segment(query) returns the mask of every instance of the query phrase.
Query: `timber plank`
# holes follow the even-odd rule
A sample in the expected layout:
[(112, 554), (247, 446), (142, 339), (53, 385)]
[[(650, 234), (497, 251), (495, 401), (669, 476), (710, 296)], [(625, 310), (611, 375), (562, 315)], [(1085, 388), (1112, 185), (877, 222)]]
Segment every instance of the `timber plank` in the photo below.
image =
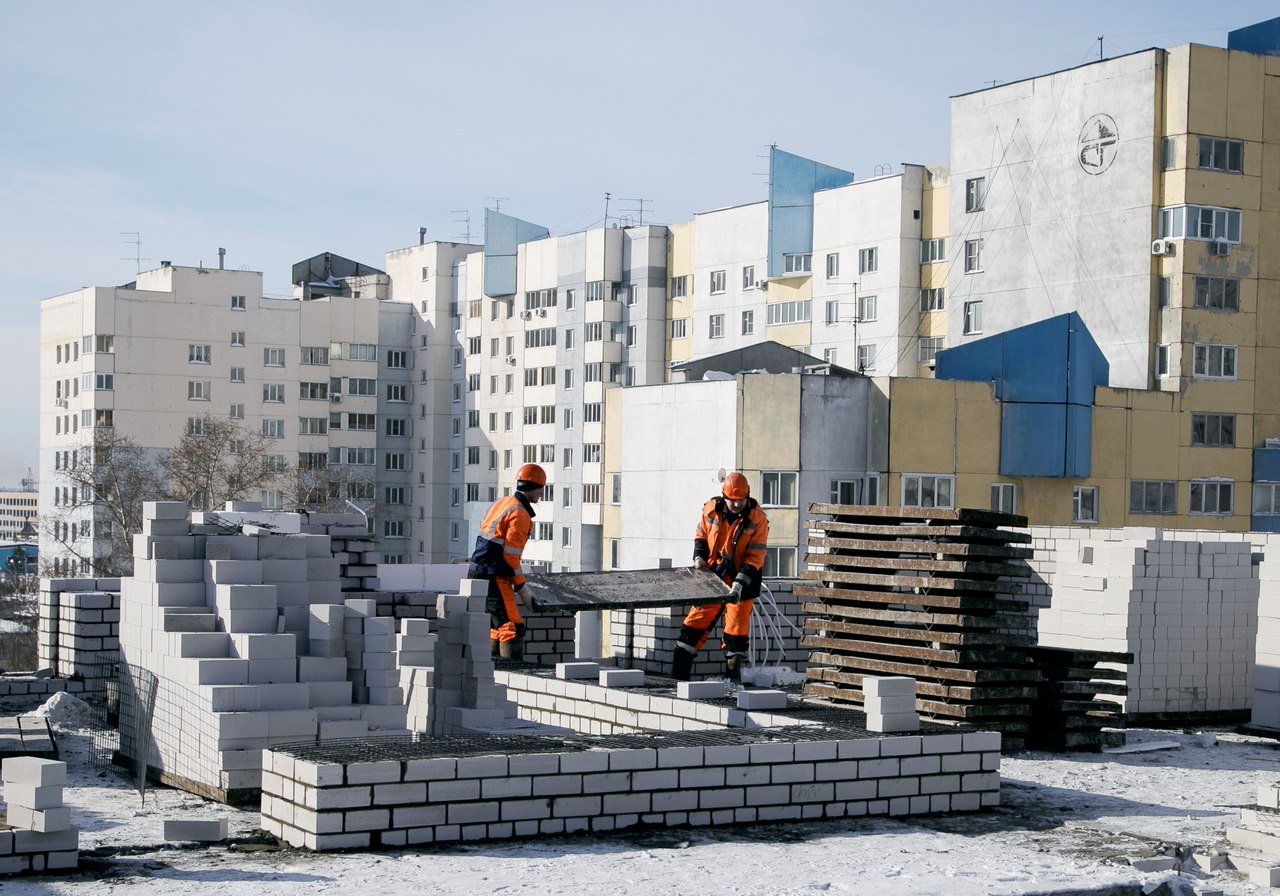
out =
[(970, 614), (979, 613), (988, 618), (1001, 611), (1022, 609), (1023, 602), (986, 595), (957, 595), (926, 592), (880, 591), (831, 586), (797, 584), (793, 590), (798, 596), (823, 598), (825, 602), (861, 602), (895, 606), (916, 606), (965, 611)]
[(812, 537), (807, 538), (810, 546), (872, 554), (914, 553), (935, 555), (940, 559), (944, 556), (1013, 559), (1029, 559), (1033, 557), (1034, 549), (990, 544), (900, 539), (844, 538)]
[(946, 539), (950, 542), (972, 543), (976, 544), (990, 542), (998, 545), (1031, 543), (1032, 539), (1029, 533), (1024, 532), (964, 525), (938, 525), (912, 524), (901, 525), (887, 524), (865, 524), (842, 520), (827, 520), (809, 519), (806, 523), (807, 528), (835, 532), (857, 533), (860, 537), (884, 536), (888, 538), (907, 538), (911, 539), (932, 538)]
[(887, 505), (849, 505), (825, 503), (811, 503), (808, 509), (810, 513), (823, 514), (843, 519), (868, 519), (883, 520), (887, 519), (945, 521), (968, 523), (977, 523), (990, 528), (1025, 528), (1028, 523), (1027, 517), (1023, 516), (973, 508), (927, 508)]
[(882, 557), (863, 554), (823, 553), (806, 553), (804, 560), (808, 565), (842, 569), (884, 569), (898, 571), (910, 570), (934, 573), (951, 573), (960, 576), (988, 576), (1018, 578), (1030, 578), (1031, 572), (1030, 567), (982, 560), (945, 560), (910, 557)]
[(836, 570), (805, 569), (801, 571), (801, 579), (827, 581), (838, 583), (876, 585), (886, 587), (915, 588), (930, 591), (981, 593), (991, 595), (1000, 594), (1015, 595), (1021, 593), (1021, 583), (1008, 581), (980, 581), (954, 578), (899, 575), (883, 575), (845, 572)]
[(1018, 647), (1023, 645), (1027, 639), (999, 632), (982, 633), (963, 631), (953, 631), (922, 627), (888, 626), (847, 622), (841, 620), (813, 618), (804, 619), (804, 630), (819, 632), (836, 632), (859, 635), (892, 641), (918, 641), (945, 645)]
[(998, 618), (968, 614), (937, 613), (910, 609), (885, 609), (837, 604), (825, 602), (807, 602), (801, 605), (801, 612), (812, 616), (829, 616), (929, 626), (989, 630), (1001, 628), (1003, 624)]

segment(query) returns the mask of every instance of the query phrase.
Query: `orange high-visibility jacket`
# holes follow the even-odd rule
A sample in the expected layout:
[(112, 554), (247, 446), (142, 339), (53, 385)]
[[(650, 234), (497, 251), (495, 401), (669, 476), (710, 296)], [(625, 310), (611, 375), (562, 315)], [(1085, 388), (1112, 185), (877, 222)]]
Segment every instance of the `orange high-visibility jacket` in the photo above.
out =
[(483, 519), (470, 562), (469, 576), (487, 576), (509, 579), (516, 588), (524, 586), (525, 578), (521, 563), (522, 554), (532, 529), (533, 507), (519, 493), (500, 499), (493, 504)]
[(727, 584), (747, 565), (753, 567), (756, 580), (765, 562), (769, 526), (767, 518), (754, 498), (749, 498), (743, 510), (732, 523), (726, 520), (727, 509), (724, 497), (713, 497), (703, 505), (695, 534), (694, 557), (702, 556), (710, 567), (718, 572)]

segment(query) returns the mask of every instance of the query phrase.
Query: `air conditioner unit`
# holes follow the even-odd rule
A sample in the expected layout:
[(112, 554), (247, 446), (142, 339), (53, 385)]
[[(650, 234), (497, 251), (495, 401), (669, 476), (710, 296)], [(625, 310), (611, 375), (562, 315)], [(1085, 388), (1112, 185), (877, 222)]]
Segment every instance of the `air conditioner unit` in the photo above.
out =
[(539, 308), (537, 311), (537, 315), (540, 317), (546, 317), (548, 311), (544, 308)]
[(521, 311), (519, 315), (520, 319), (525, 320), (529, 320), (532, 316), (532, 312), (525, 310), (527, 311)]
[(1222, 239), (1217, 239), (1209, 242), (1209, 254), (1213, 256), (1229, 256), (1231, 253), (1231, 244)]
[(1157, 239), (1151, 243), (1151, 254), (1154, 256), (1162, 256), (1174, 254), (1174, 244), (1172, 240)]
[(342, 395), (338, 393), (332, 393), (331, 396), (331, 402), (336, 403), (340, 403), (342, 399)]
[(752, 288), (759, 289), (764, 289), (767, 285), (767, 281), (763, 280), (755, 280)]
[(1280, 438), (1266, 438), (1264, 441), (1264, 447), (1269, 448), (1280, 448)]
[(505, 360), (508, 365), (514, 365), (518, 362), (516, 356), (512, 355), (508, 355)]

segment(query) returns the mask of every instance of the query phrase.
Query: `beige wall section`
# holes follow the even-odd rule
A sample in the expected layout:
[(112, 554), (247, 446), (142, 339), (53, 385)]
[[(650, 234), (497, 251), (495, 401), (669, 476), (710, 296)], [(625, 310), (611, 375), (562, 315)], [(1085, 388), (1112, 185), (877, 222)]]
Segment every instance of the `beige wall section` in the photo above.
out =
[(621, 537), (621, 505), (612, 503), (612, 476), (622, 471), (622, 389), (607, 389), (603, 395), (603, 443), (602, 447), (603, 463), (601, 506), (602, 545), (601, 570), (610, 569), (610, 542)]
[[(669, 225), (668, 253), (667, 358), (668, 363), (692, 359), (692, 335), (694, 304), (693, 295), (695, 220)], [(687, 277), (686, 295), (682, 297), (671, 297), (670, 279), (681, 276)], [(686, 319), (686, 337), (671, 339), (670, 320)]]
[[(740, 377), (738, 420), (740, 427), (738, 468), (749, 480), (753, 497), (762, 501), (762, 471), (800, 471), (800, 444), (802, 429), (799, 396), (801, 375), (760, 375)], [(796, 508), (765, 507), (770, 523), (770, 544), (797, 545), (800, 510)]]

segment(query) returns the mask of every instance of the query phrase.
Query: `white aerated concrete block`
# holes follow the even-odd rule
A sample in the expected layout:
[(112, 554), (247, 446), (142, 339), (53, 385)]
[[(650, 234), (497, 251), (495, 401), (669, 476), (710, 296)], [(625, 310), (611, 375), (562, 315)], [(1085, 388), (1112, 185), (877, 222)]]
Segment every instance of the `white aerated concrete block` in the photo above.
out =
[(71, 828), (70, 809), (64, 806), (47, 809), (36, 809), (10, 804), (7, 813), (7, 823), (17, 829), (48, 833), (65, 831)]
[(888, 715), (867, 715), (867, 730), (872, 732), (887, 733), (913, 732), (919, 730), (920, 722), (918, 714), (914, 712)]
[(51, 786), (65, 785), (67, 767), (65, 762), (34, 757), (6, 757), (0, 767), (0, 779), (6, 785), (13, 783), (25, 784), (35, 786)]
[(717, 699), (726, 696), (726, 688), (724, 682), (720, 680), (698, 681), (682, 681), (677, 684), (677, 696), (681, 699), (689, 700), (710, 699)]
[(914, 698), (916, 690), (916, 680), (910, 677), (902, 676), (864, 676), (862, 680), (862, 688), (864, 697), (890, 697), (908, 695)]
[(907, 694), (891, 696), (865, 696), (863, 708), (867, 715), (894, 715), (915, 712), (915, 696)]
[(228, 835), (228, 818), (209, 819), (164, 819), (164, 839), (172, 841), (218, 842), (226, 839)]
[(785, 709), (787, 705), (787, 696), (785, 691), (775, 690), (743, 690), (738, 693), (737, 708), (751, 710)]
[(3, 789), (3, 797), (9, 806), (20, 806), (39, 810), (62, 807), (64, 799), (64, 785), (37, 785), (15, 782), (6, 782)]
[(643, 670), (637, 669), (600, 669), (598, 675), (598, 682), (601, 687), (643, 687), (645, 678)]
[(600, 671), (599, 663), (589, 662), (556, 663), (556, 677), (565, 680), (575, 680), (598, 679)]

